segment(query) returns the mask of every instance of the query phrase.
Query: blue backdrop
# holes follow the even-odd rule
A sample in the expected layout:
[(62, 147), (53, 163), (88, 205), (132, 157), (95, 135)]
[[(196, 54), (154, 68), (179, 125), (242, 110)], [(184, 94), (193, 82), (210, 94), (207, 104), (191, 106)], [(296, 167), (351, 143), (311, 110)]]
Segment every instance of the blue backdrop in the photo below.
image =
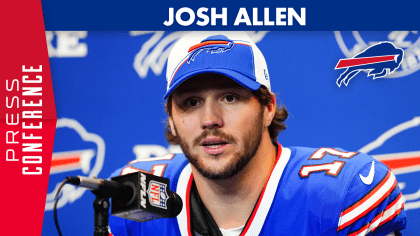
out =
[[(418, 31), (344, 32), (260, 32), (248, 32), (264, 54), (267, 62), (273, 90), (278, 96), (279, 101), (288, 108), (290, 115), (286, 123), (288, 127), (279, 137), (279, 142), (284, 146), (339, 147), (351, 151), (363, 151), (391, 165), (396, 175), (405, 198), (408, 221), (408, 226), (403, 235), (418, 235), (420, 231), (420, 120), (420, 40)], [(166, 118), (163, 96), (166, 90), (165, 74), (167, 57), (173, 43), (187, 32), (153, 32), (149, 31), (111, 32), (78, 32), (47, 31), (47, 37), (57, 114), (58, 118), (42, 235), (57, 235), (53, 219), (53, 200), (57, 186), (68, 175), (98, 176), (105, 179), (116, 169), (135, 159), (163, 155), (169, 152), (180, 152), (180, 147), (169, 146), (165, 140), (163, 129)], [(381, 41), (389, 41), (404, 50), (404, 59), (400, 68), (391, 76), (374, 80), (362, 71), (352, 79), (348, 86), (337, 87), (336, 81), (344, 69), (334, 70), (339, 60), (352, 57), (370, 45)], [(93, 195), (90, 191), (66, 185), (59, 199), (58, 218), (64, 235), (93, 235)]]

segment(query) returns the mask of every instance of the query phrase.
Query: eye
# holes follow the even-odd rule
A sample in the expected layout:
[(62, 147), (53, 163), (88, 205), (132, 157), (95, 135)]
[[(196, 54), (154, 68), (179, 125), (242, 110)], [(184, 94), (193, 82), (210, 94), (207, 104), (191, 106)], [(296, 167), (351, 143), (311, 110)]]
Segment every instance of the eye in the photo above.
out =
[(191, 107), (194, 107), (198, 105), (198, 101), (195, 99), (190, 99), (187, 101), (187, 105)]
[(224, 99), (226, 102), (231, 103), (237, 100), (238, 98), (237, 96), (230, 94), (226, 96), (225, 95)]

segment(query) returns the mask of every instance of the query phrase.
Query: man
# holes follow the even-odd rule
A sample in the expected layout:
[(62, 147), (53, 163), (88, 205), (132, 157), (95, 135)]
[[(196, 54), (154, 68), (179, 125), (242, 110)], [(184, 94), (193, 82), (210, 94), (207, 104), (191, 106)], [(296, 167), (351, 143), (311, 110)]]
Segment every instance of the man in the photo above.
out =
[(270, 79), (265, 60), (261, 52), (245, 33), (231, 32), (197, 32), (185, 36), (176, 43), (169, 56), (167, 70), (167, 92), (164, 96), (167, 100), (168, 125), (166, 131), (167, 138), (170, 143), (180, 145), (185, 155), (172, 155), (133, 162), (112, 174), (117, 175), (138, 171), (151, 171), (170, 179), (172, 188), (183, 198), (184, 207), (177, 219), (162, 219), (141, 223), (111, 217), (110, 222), (111, 232), (115, 235), (213, 235), (217, 236), (260, 235), (373, 235), (398, 234), (405, 226), (404, 204), (395, 177), (386, 166), (365, 154), (329, 148), (321, 148), (283, 147), (276, 141), (278, 133), (285, 128), (284, 122), (287, 117), (287, 110), (278, 107), (270, 86)]

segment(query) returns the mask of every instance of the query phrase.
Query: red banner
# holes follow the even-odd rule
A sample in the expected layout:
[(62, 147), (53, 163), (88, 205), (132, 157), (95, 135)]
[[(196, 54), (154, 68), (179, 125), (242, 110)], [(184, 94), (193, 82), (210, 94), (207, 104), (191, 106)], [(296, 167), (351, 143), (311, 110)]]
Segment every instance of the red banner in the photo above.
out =
[(42, 226), (53, 145), (56, 122), (57, 121), (44, 26), (41, 1), (5, 1), (1, 9), (2, 55), (2, 72), (0, 113), (1, 151), (3, 157), (1, 161), (2, 172), (1, 181), (1, 201), (3, 208), (2, 235), (41, 235)]

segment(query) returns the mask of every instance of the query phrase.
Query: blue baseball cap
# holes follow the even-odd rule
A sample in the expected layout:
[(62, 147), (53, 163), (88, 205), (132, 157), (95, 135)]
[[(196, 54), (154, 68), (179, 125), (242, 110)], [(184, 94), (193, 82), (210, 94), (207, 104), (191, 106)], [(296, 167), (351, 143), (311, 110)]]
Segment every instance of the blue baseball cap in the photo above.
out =
[(193, 76), (204, 73), (216, 73), (227, 76), (243, 86), (253, 91), (258, 90), (262, 84), (271, 91), (270, 80), (265, 59), (262, 53), (248, 35), (244, 32), (192, 32), (182, 37), (174, 46), (170, 53), (168, 59), (166, 75), (167, 85), (167, 91), (164, 97), (164, 100), (184, 81)]

